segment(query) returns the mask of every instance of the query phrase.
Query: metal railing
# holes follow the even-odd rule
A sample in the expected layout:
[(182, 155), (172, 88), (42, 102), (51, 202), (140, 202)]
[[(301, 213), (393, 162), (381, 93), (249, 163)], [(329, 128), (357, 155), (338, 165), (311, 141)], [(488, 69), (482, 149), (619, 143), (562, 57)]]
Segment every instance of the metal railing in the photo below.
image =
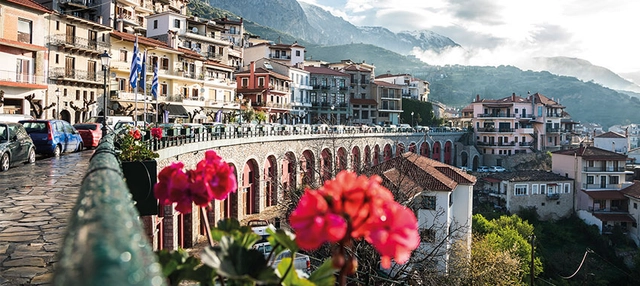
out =
[(625, 172), (625, 167), (619, 167), (607, 166), (604, 166), (600, 167), (584, 167), (584, 171), (587, 172)]
[(95, 40), (90, 40), (86, 38), (63, 34), (56, 34), (47, 37), (47, 42), (52, 45), (69, 45), (77, 48), (81, 48), (87, 50), (95, 51), (96, 53), (100, 53), (104, 50), (109, 48), (109, 46), (106, 42), (102, 42)]
[(59, 260), (56, 264), (53, 281), (53, 285), (167, 285), (161, 272), (161, 268), (144, 232), (142, 224), (124, 179), (120, 163), (116, 155), (112, 135), (108, 135), (102, 140), (91, 159), (89, 167), (80, 187), (80, 192), (73, 210), (59, 254)]
[(93, 72), (84, 70), (73, 69), (69, 69), (62, 67), (58, 67), (50, 70), (50, 78), (62, 78), (78, 80), (85, 80), (90, 81), (97, 82), (101, 84), (104, 83), (102, 79), (104, 75), (102, 71), (98, 72), (94, 71)]

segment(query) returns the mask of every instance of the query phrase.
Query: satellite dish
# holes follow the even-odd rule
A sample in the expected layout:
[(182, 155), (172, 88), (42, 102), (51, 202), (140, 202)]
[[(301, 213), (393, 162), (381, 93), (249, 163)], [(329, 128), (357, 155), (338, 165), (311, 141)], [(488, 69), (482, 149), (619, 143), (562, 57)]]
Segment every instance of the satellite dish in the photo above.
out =
[(197, 33), (198, 31), (197, 27), (193, 27), (192, 30), (193, 33)]

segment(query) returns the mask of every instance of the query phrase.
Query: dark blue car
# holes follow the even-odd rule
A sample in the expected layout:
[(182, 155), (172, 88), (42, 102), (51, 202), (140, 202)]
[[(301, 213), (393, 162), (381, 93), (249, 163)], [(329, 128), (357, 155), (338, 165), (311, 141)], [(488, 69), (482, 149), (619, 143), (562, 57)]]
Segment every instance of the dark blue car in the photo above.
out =
[(31, 138), (36, 147), (36, 153), (55, 156), (59, 156), (63, 153), (81, 151), (85, 148), (80, 134), (74, 127), (64, 120), (24, 120), (20, 121)]
[(32, 140), (20, 124), (11, 122), (0, 122), (0, 172), (8, 170), (10, 166), (12, 166), (20, 162), (24, 162), (31, 163), (35, 162), (35, 149)]

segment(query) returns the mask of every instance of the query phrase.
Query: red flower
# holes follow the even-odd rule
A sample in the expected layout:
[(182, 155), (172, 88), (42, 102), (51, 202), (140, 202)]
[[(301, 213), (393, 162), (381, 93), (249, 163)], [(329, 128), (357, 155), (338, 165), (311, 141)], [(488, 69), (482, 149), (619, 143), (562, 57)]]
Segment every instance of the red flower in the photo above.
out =
[(303, 249), (308, 250), (312, 250), (317, 248), (327, 241), (336, 242), (342, 240), (345, 235), (347, 228), (347, 224), (343, 217), (330, 211), (328, 204), (321, 192), (313, 190), (306, 189), (298, 204), (298, 206), (292, 213), (290, 217), (290, 225), (296, 232), (296, 243)]
[(401, 205), (394, 201), (385, 203), (381, 208), (374, 209), (367, 234), (365, 236), (366, 240), (371, 243), (374, 247), (381, 255), (381, 266), (385, 268), (390, 268), (391, 257), (398, 263), (403, 264), (409, 259), (413, 250), (417, 248), (420, 242), (417, 219), (411, 210)]
[(156, 138), (157, 139), (161, 139), (162, 137), (162, 128), (158, 127), (154, 128), (151, 128), (151, 133), (152, 137)]
[(140, 131), (137, 129), (131, 129), (129, 132), (130, 135), (136, 140), (140, 140), (142, 137)]
[(235, 179), (234, 170), (213, 151), (209, 150), (205, 152), (205, 159), (199, 162), (195, 170), (183, 171), (184, 164), (180, 162), (171, 164), (163, 169), (158, 176), (158, 182), (154, 188), (154, 193), (159, 200), (161, 204), (166, 205), (177, 203), (176, 210), (182, 213), (190, 213), (192, 209), (192, 204), (194, 203), (199, 206), (208, 206), (213, 199), (223, 200), (227, 197), (229, 193), (237, 189), (237, 184)]

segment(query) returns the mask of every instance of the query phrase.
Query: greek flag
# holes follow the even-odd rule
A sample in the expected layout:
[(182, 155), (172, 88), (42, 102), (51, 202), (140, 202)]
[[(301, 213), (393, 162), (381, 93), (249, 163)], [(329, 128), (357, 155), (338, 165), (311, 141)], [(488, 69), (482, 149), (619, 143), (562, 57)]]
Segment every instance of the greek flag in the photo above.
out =
[(138, 46), (138, 37), (136, 36), (134, 44), (133, 53), (130, 72), (129, 81), (132, 88), (136, 88), (137, 86), (139, 73), (141, 70), (142, 61), (141, 56), (139, 53)]
[(146, 92), (146, 66), (147, 50), (145, 49), (142, 59), (142, 64), (140, 70), (140, 81), (138, 86), (142, 87), (144, 91), (145, 90)]
[(155, 101), (156, 99), (157, 101), (158, 84), (159, 86), (158, 79), (158, 71), (157, 62), (155, 62), (153, 66), (153, 76), (151, 88), (151, 93)]

